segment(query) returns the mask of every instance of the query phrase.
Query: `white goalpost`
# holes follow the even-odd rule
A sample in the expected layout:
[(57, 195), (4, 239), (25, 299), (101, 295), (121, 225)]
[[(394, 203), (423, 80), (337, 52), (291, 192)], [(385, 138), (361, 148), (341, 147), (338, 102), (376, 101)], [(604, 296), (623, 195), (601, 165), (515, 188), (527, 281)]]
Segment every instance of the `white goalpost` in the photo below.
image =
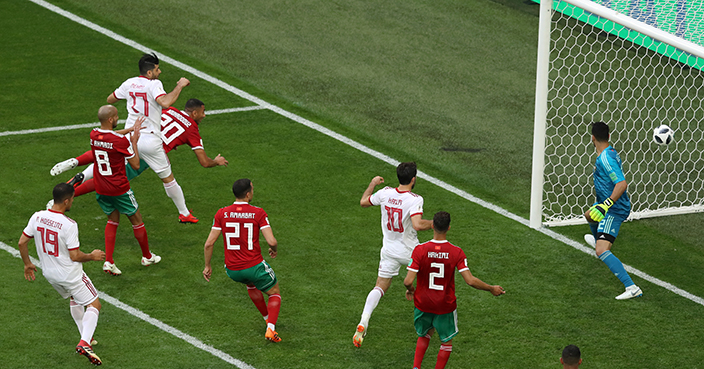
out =
[[(610, 141), (621, 156), (633, 208), (629, 219), (634, 219), (704, 211), (704, 72), (704, 24), (704, 3), (684, 0), (639, 1), (597, 0), (541, 0), (540, 11), (530, 215), (531, 228), (586, 223), (582, 215), (595, 200), (592, 179), (596, 154), (591, 143), (590, 122), (605, 121), (612, 128)], [(667, 146), (657, 146), (652, 139), (653, 128), (665, 123), (675, 130), (675, 141)]]

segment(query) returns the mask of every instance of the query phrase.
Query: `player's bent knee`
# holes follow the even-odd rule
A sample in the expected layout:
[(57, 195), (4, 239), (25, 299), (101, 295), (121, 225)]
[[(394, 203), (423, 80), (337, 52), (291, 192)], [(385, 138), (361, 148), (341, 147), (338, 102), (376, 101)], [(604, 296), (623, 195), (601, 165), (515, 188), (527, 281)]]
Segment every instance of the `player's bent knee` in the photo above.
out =
[(101, 310), (102, 306), (100, 302), (99, 298), (97, 298), (87, 306), (91, 306), (95, 308), (99, 311)]
[(267, 295), (280, 294), (279, 284), (277, 282), (273, 287), (266, 291), (265, 292)]

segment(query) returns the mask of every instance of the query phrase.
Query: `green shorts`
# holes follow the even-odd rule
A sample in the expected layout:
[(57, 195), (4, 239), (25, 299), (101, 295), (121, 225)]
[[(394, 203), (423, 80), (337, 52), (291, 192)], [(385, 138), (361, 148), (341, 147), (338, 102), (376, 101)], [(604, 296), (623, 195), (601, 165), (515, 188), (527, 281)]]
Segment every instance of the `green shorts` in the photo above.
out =
[(252, 267), (242, 270), (231, 270), (226, 268), (226, 274), (233, 280), (245, 284), (252, 284), (259, 290), (263, 292), (267, 291), (277, 284), (277, 279), (273, 269), (263, 260), (262, 262)]
[(96, 193), (96, 198), (98, 203), (104, 212), (109, 215), (116, 210), (120, 213), (129, 216), (134, 215), (138, 209), (138, 205), (131, 189), (121, 195), (115, 196), (101, 195)]
[(134, 170), (129, 164), (126, 164), (126, 175), (129, 181), (138, 176), (143, 172), (148, 169), (149, 169), (149, 165), (142, 159), (140, 157), (140, 166), (138, 170)]
[(457, 320), (457, 314), (456, 310), (450, 313), (437, 315), (437, 314), (427, 313), (415, 308), (414, 313), (414, 326), (419, 337), (425, 336), (431, 328), (435, 328), (442, 342), (446, 342), (450, 340), (458, 333)]

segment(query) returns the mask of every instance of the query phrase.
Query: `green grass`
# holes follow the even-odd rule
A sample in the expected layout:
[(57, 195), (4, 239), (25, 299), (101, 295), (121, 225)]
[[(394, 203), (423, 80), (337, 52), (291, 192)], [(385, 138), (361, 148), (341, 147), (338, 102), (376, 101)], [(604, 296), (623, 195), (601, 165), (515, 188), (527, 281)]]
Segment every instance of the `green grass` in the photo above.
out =
[[(270, 111), (209, 115), (200, 127), (208, 155), (221, 154), (231, 162), (228, 168), (202, 169), (186, 147), (169, 154), (174, 172), (200, 224), (178, 225), (175, 209), (156, 176), (148, 171), (132, 182), (153, 250), (164, 258), (161, 264), (146, 268), (139, 265), (140, 251), (124, 217), (118, 232), (115, 259), (124, 275), (116, 279), (101, 272), (99, 262), (83, 266), (100, 290), (259, 369), (268, 368), (395, 368), (411, 365), (415, 345), (411, 306), (396, 280), (373, 315), (368, 336), (360, 350), (350, 342), (366, 296), (375, 281), (381, 239), (378, 209), (360, 209), (357, 201), (373, 176), (382, 175), (394, 186), (393, 167)], [(477, 4), (414, 2), (315, 2), (259, 4), (221, 2), (152, 4), (162, 9), (158, 18), (126, 3), (57, 1), (58, 5), (296, 113), (401, 160), (417, 159), (421, 170), (524, 216), (527, 212), (535, 30), (538, 23), (530, 7), (507, 1), (510, 6), (484, 1)], [(635, 277), (646, 293), (644, 298), (623, 303), (612, 300), (623, 288), (600, 261), (420, 179), (415, 191), (425, 197), (425, 218), (442, 209), (454, 216), (449, 239), (466, 251), (472, 273), (489, 283), (500, 284), (509, 292), (501, 298), (457, 284), (460, 326), (448, 368), (552, 368), (564, 346), (573, 342), (581, 347), (586, 368), (635, 368), (696, 367), (704, 362), (701, 306)], [(125, 79), (135, 74), (139, 53), (27, 2), (0, 3), (0, 29), (9, 41), (0, 68), (13, 88), (0, 91), (0, 116), (0, 131), (92, 122), (105, 97)], [(217, 272), (209, 284), (202, 279), (202, 247), (215, 211), (233, 201), (229, 186), (242, 176), (255, 182), (255, 205), (265, 208), (281, 248), (272, 264), (281, 284), (283, 301), (278, 329), (284, 341), (274, 346), (262, 340), (264, 324), (242, 287)], [(23, 280), (20, 261), (0, 251), (0, 321), (1, 342), (0, 364), (4, 368), (88, 366), (87, 362), (71, 353), (78, 336), (66, 304), (42, 277), (32, 283)], [(87, 150), (88, 129), (0, 138), (2, 163), (0, 241), (14, 246), (31, 213), (43, 207), (54, 184), (71, 176), (50, 177), (48, 171), (54, 163)], [(702, 278), (701, 214), (626, 223), (614, 251), (624, 262), (703, 297)], [(113, 368), (223, 368), (232, 366), (104, 302), (96, 337), (96, 352)], [(168, 90), (183, 74), (193, 81), (180, 98), (198, 97), (212, 110), (251, 105), (247, 101), (165, 64), (162, 80)], [(77, 198), (70, 214), (79, 224), (83, 252), (102, 247), (105, 218), (91, 195)], [(580, 241), (585, 227), (558, 228), (560, 232)], [(440, 343), (434, 337), (424, 367), (432, 366)], [(483, 149), (477, 153), (439, 151), (442, 146)], [(222, 252), (218, 247), (213, 264), (222, 263)]]

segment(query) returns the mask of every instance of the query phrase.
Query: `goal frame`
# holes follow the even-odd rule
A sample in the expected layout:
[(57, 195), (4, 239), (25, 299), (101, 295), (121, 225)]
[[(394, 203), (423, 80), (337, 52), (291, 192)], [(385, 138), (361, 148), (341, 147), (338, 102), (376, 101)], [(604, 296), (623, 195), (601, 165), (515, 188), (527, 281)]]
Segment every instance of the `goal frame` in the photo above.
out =
[[(530, 214), (529, 224), (531, 228), (538, 229), (544, 226), (586, 224), (583, 218), (564, 221), (553, 224), (543, 223), (543, 207), (546, 131), (548, 103), (548, 82), (549, 74), (552, 16), (555, 11), (553, 0), (541, 0), (539, 14), (538, 51), (537, 55), (536, 86), (532, 167)], [(697, 57), (704, 59), (704, 48), (694, 43), (681, 38), (591, 1), (587, 0), (560, 0), (600, 17), (623, 26)], [(638, 219), (651, 217), (700, 212), (704, 211), (704, 206), (683, 206), (636, 213), (632, 213), (630, 219)]]

